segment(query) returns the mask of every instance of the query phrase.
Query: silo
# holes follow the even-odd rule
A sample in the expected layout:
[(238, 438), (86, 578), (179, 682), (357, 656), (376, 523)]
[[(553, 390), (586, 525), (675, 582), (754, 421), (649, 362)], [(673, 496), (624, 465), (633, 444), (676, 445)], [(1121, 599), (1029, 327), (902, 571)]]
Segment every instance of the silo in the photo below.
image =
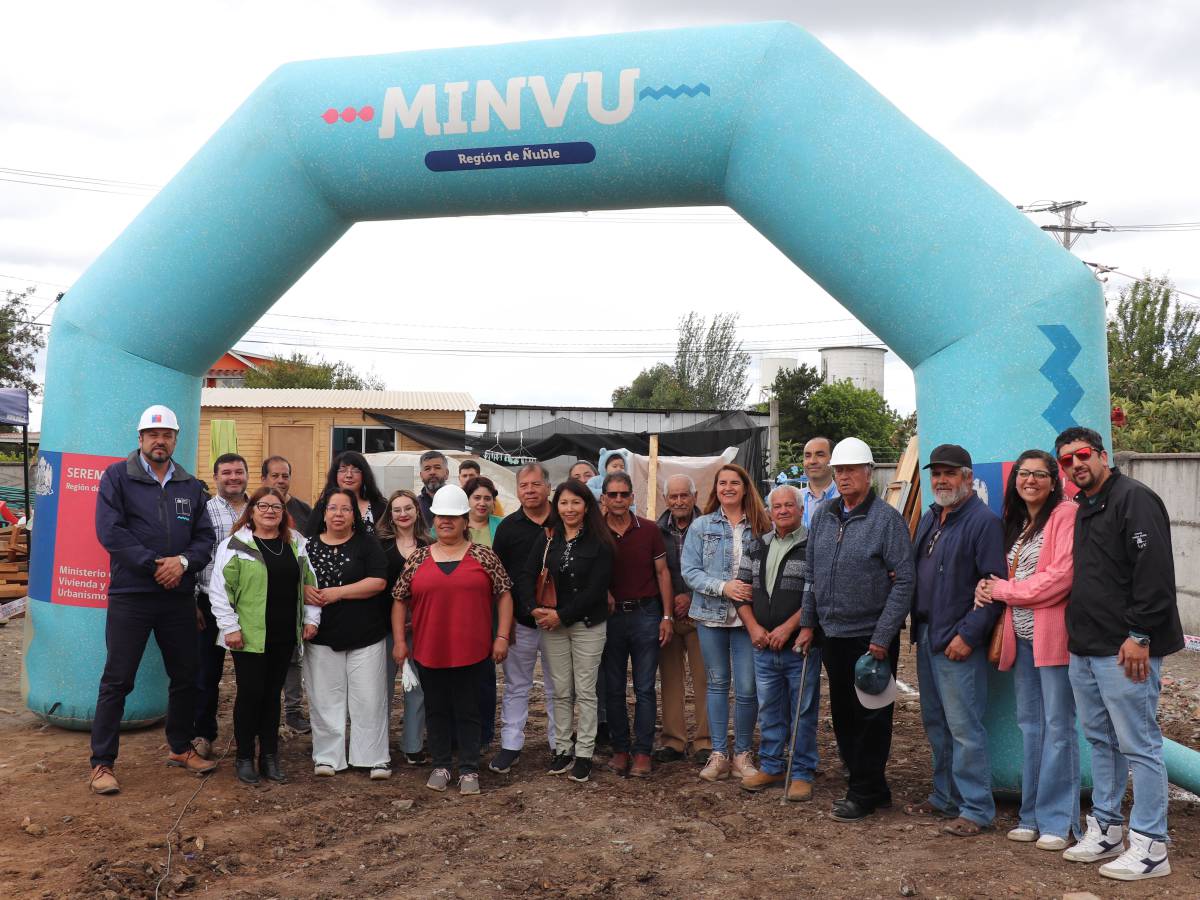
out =
[(849, 379), (857, 388), (872, 389), (883, 395), (884, 389), (884, 364), (886, 349), (878, 347), (850, 346), (820, 348), (821, 372), (823, 383), (832, 383)]

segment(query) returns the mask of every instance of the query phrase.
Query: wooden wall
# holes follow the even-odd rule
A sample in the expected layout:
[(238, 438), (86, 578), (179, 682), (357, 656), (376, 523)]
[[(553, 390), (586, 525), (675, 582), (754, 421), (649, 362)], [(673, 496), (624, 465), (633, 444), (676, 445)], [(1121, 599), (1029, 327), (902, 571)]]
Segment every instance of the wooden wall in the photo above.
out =
[[(233, 420), (236, 424), (238, 451), (247, 461), (250, 471), (250, 486), (257, 486), (263, 458), (266, 454), (267, 427), (271, 425), (311, 425), (314, 430), (315, 447), (312, 483), (307, 485), (292, 484), (292, 493), (310, 504), (323, 488), (325, 474), (330, 464), (330, 452), (333, 427), (362, 425), (380, 427), (380, 423), (360, 410), (345, 410), (321, 408), (274, 408), (208, 407), (201, 408), (196, 474), (212, 488), (211, 435), (210, 423), (214, 419)], [(456, 411), (374, 410), (378, 413), (445, 428), (464, 429), (464, 413)], [(396, 451), (421, 451), (429, 448), (398, 433)]]

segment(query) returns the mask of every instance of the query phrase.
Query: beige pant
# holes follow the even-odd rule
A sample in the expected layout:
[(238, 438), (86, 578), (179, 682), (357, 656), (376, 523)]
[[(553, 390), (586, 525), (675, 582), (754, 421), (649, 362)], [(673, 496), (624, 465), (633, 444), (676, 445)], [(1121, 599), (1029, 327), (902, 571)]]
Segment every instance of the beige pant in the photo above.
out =
[(661, 687), (662, 745), (684, 753), (687, 748), (687, 730), (685, 716), (685, 675), (684, 658), (686, 653), (692, 679), (696, 729), (693, 741), (693, 751), (711, 748), (706, 701), (706, 675), (700, 644), (695, 623), (688, 618), (674, 622), (674, 639), (665, 647), (660, 649), (659, 668)]
[[(585, 758), (593, 757), (598, 717), (596, 683), (606, 637), (606, 622), (590, 627), (579, 622), (566, 628), (560, 627), (542, 633), (542, 648), (550, 662), (554, 697), (553, 720), (556, 752), (566, 754), (571, 753), (571, 738), (575, 705), (579, 711), (579, 720), (576, 732), (575, 756)], [(569, 702), (573, 694), (575, 703)]]

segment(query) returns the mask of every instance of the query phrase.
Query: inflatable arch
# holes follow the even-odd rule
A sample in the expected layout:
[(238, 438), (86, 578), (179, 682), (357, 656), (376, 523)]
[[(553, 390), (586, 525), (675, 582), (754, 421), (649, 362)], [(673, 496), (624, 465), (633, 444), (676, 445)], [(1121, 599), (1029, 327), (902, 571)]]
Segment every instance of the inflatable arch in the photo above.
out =
[[(167, 403), (181, 415), (180, 459), (195, 460), (201, 376), (355, 221), (504, 213), (729, 204), (892, 348), (915, 372), (923, 447), (950, 441), (967, 446), (981, 465), (1003, 463), (1030, 446), (1049, 447), (1059, 430), (1078, 421), (1108, 433), (1109, 407), (1102, 295), (1090, 272), (806, 32), (788, 23), (770, 23), (303, 62), (280, 67), (239, 109), (68, 292), (55, 318), (49, 351), (24, 694), (28, 707), (53, 723), (78, 728), (89, 725), (104, 655), (104, 556), (94, 543), (86, 502), (103, 462), (130, 452), (139, 411), (151, 403)], [(1017, 787), (1020, 755), (1009, 689), (997, 679), (992, 716), (1009, 727), (992, 729), (998, 787)], [(165, 711), (165, 678), (157, 652), (150, 651), (125, 713), (129, 724), (150, 721)], [(447, 293), (472, 286), (448, 281)]]

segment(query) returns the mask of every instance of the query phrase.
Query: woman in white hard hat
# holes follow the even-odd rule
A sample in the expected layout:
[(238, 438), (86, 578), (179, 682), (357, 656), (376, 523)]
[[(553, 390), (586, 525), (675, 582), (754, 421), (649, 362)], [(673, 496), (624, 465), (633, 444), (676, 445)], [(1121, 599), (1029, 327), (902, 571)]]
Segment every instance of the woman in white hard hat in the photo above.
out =
[[(457, 736), (460, 795), (479, 794), (478, 774), (481, 733), (479, 685), (484, 674), (507, 656), (513, 623), (512, 584), (500, 560), (490, 549), (469, 540), (470, 506), (464, 489), (452, 484), (439, 488), (431, 504), (436, 543), (413, 551), (395, 587), (392, 626), (395, 662), (401, 665), (410, 653), (405, 631), (409, 608), (412, 612), (412, 650), (425, 698), (426, 724), (434, 769), (425, 786), (436, 791), (445, 791), (451, 779), (452, 735)], [(493, 617), (498, 618), (498, 629), (493, 639)]]

